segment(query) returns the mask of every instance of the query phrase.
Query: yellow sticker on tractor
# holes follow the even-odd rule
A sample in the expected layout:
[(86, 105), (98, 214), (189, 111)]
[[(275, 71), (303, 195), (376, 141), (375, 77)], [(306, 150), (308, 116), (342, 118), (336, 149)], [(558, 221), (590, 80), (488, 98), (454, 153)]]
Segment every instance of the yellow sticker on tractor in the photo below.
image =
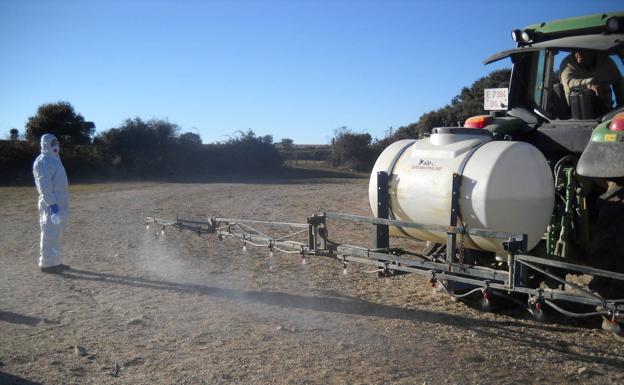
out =
[(608, 142), (613, 142), (617, 140), (617, 134), (605, 134), (604, 136), (604, 140)]

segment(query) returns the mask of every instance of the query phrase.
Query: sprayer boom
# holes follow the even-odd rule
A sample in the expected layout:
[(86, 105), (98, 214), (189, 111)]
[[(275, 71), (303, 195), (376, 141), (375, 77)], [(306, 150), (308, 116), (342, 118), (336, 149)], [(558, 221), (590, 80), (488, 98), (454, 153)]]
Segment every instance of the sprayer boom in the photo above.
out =
[[(550, 268), (562, 268), (570, 271), (624, 281), (624, 274), (526, 255), (526, 235), (455, 226), (441, 226), (331, 212), (323, 212), (309, 217), (306, 223), (300, 223), (214, 217), (204, 220), (178, 218), (174, 220), (152, 217), (145, 217), (147, 228), (153, 230), (156, 236), (164, 235), (166, 228), (190, 231), (200, 236), (204, 234), (215, 234), (220, 241), (231, 238), (241, 241), (244, 249), (251, 247), (266, 248), (271, 256), (275, 252), (298, 255), (304, 264), (307, 258), (317, 256), (328, 257), (340, 263), (344, 273), (350, 265), (359, 270), (388, 278), (400, 274), (413, 273), (428, 277), (433, 285), (439, 285), (448, 294), (459, 299), (478, 294), (490, 299), (490, 294), (507, 297), (518, 303), (532, 314), (541, 313), (542, 306), (547, 306), (569, 317), (587, 317), (601, 315), (619, 322), (624, 321), (624, 299), (604, 299), (584, 286), (565, 280), (549, 272)], [(445, 232), (448, 236), (446, 251), (440, 248), (437, 253), (427, 255), (387, 246), (367, 247), (344, 244), (331, 240), (328, 235), (328, 221), (334, 221), (366, 224), (377, 227), (400, 227)], [(507, 261), (500, 269), (466, 264), (462, 261), (447, 257), (448, 249), (457, 250), (457, 235), (462, 236), (474, 235), (500, 239), (508, 253)], [(547, 276), (561, 283), (564, 289), (534, 288), (529, 285), (528, 275), (536, 272)], [(583, 313), (574, 313), (561, 307), (556, 301), (572, 302), (597, 307), (602, 310)], [(373, 270), (364, 271), (358, 267), (363, 265), (372, 266)], [(526, 302), (516, 299), (519, 294), (529, 298)]]

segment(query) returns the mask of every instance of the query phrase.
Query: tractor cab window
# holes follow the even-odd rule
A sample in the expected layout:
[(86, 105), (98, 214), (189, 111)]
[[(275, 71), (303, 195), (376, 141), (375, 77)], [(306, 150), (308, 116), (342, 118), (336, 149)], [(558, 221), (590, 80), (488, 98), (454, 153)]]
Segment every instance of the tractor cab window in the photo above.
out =
[[(603, 67), (599, 71), (604, 77), (606, 72), (610, 78), (620, 80), (611, 85), (605, 84), (598, 90), (593, 90), (588, 87), (585, 81), (569, 82), (563, 85), (561, 69), (562, 64), (574, 59), (574, 52), (554, 49), (543, 49), (513, 57), (514, 67), (514, 75), (512, 81), (514, 99), (509, 104), (523, 107), (545, 117), (550, 120), (566, 120), (570, 119), (587, 120), (594, 120), (616, 108), (622, 108), (624, 103), (624, 80), (621, 75), (624, 71), (624, 64), (618, 55), (609, 56), (593, 53), (594, 57), (600, 57), (600, 62)], [(576, 87), (568, 87), (577, 83)], [(588, 72), (588, 76), (594, 75)]]
[(558, 75), (553, 71), (554, 66), (553, 62), (557, 52), (544, 50), (539, 50), (512, 56), (513, 70), (510, 88), (510, 106), (523, 108), (530, 111), (539, 110), (541, 114), (550, 113), (551, 107), (549, 101), (553, 98), (551, 95), (554, 91), (554, 79)]

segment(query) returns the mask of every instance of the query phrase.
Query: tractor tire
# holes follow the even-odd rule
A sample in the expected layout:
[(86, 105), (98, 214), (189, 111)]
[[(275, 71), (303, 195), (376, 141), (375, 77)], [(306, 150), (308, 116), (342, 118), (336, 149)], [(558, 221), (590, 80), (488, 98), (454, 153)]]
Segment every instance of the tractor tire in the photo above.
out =
[[(599, 201), (599, 214), (594, 226), (592, 241), (592, 252), (590, 261), (593, 267), (615, 272), (624, 273), (624, 201), (621, 193), (606, 200)], [(594, 277), (589, 285), (590, 289), (595, 291), (600, 294), (603, 298), (608, 299), (624, 298), (624, 282), (604, 277)]]
[[(592, 239), (592, 245), (591, 266), (614, 272), (624, 273), (624, 239), (622, 235), (624, 231), (624, 195), (621, 190), (607, 199), (599, 201), (599, 213), (594, 228)], [(594, 277), (588, 287), (606, 299), (617, 299), (624, 298), (624, 282), (604, 277)], [(624, 324), (620, 323), (613, 324), (607, 317), (603, 316), (602, 328), (613, 335), (619, 341), (624, 341)]]

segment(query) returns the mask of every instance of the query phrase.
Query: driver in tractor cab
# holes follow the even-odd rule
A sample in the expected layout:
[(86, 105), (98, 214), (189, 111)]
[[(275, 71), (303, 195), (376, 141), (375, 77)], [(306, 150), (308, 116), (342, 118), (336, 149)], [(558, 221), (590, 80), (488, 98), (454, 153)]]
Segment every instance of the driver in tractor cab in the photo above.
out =
[(574, 101), (570, 100), (570, 96), (585, 94), (591, 98), (594, 112), (599, 116), (611, 111), (613, 107), (612, 89), (615, 96), (616, 107), (621, 107), (624, 103), (624, 82), (621, 74), (614, 62), (605, 54), (588, 50), (578, 50), (567, 56), (562, 62), (560, 68), (561, 83), (564, 89), (566, 99), (569, 105), (573, 107)]

